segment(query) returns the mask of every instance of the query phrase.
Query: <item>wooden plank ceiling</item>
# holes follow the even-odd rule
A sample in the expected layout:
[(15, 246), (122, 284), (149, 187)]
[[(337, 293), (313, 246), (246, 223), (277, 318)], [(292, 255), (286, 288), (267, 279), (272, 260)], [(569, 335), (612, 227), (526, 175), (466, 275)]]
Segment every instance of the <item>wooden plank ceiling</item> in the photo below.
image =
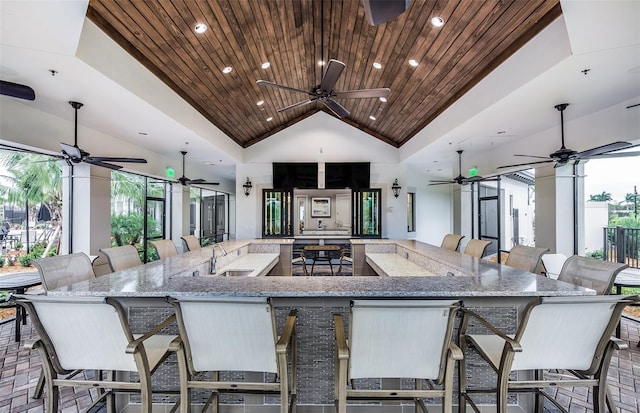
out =
[[(322, 72), (321, 60), (337, 59), (345, 63), (346, 68), (336, 83), (336, 91), (386, 87), (392, 89), (386, 103), (374, 98), (362, 99), (335, 99), (352, 113), (342, 120), (396, 147), (403, 145), (491, 71), (561, 14), (559, 0), (457, 0), (412, 0), (409, 9), (398, 18), (374, 27), (367, 24), (361, 0), (162, 0), (158, 1), (90, 0), (87, 16), (110, 36), (239, 145), (247, 147), (321, 110), (331, 113), (319, 101), (280, 113), (276, 110), (309, 98), (304, 94), (256, 85), (256, 81), (262, 79), (298, 89), (308, 90), (321, 82)], [(441, 16), (446, 23), (440, 29), (429, 24), (433, 16)], [(194, 33), (195, 24), (205, 22), (209, 29), (203, 34)], [(230, 74), (223, 74), (222, 69), (228, 66), (234, 68)], [(414, 58), (419, 64), (414, 68), (407, 63)], [(260, 68), (264, 61), (270, 62), (269, 69)], [(382, 69), (374, 69), (373, 62), (380, 62)]]

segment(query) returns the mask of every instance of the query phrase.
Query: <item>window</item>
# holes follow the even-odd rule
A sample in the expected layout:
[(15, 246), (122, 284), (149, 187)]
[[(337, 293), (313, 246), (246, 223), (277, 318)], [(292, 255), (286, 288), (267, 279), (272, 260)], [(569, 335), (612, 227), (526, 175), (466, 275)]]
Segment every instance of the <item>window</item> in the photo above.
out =
[(416, 228), (415, 201), (415, 193), (407, 192), (407, 232), (415, 232)]

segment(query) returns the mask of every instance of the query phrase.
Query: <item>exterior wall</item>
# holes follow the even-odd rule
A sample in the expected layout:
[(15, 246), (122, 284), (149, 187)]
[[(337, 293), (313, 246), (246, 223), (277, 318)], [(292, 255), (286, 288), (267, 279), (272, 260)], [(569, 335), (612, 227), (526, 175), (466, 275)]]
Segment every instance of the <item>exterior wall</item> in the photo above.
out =
[(585, 238), (585, 245), (581, 255), (604, 248), (603, 241), (603, 228), (608, 225), (608, 202), (585, 202), (585, 224), (584, 228)]

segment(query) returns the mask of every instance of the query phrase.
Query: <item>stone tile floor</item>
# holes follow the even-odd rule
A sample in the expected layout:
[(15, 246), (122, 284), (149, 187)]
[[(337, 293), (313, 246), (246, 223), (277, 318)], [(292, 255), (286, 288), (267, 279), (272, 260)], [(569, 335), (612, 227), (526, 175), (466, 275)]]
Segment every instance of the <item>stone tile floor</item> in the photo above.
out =
[[(0, 413), (17, 413), (22, 412), (35, 413), (44, 411), (42, 399), (33, 400), (32, 396), (40, 373), (40, 360), (38, 354), (25, 349), (14, 341), (14, 329), (15, 323), (11, 321), (0, 324)], [(629, 350), (620, 351), (613, 357), (609, 374), (609, 384), (620, 413), (640, 413), (640, 349), (637, 345), (640, 339), (640, 322), (623, 317), (622, 323), (621, 338), (629, 342)], [(97, 391), (63, 389), (60, 408), (62, 413), (73, 413), (84, 411), (96, 397)], [(557, 399), (572, 413), (591, 413), (590, 403), (593, 396), (583, 388), (578, 388), (574, 391), (559, 389)], [(23, 339), (31, 339), (36, 336), (29, 322), (21, 328)]]

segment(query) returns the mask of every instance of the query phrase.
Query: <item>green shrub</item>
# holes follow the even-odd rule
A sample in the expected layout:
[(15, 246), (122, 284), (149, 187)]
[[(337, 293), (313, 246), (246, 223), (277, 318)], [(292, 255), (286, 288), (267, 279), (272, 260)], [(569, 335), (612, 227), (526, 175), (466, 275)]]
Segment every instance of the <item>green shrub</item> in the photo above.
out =
[(24, 267), (29, 267), (31, 266), (31, 262), (33, 258), (34, 257), (30, 254), (25, 254), (27, 255), (22, 255), (18, 260), (21, 266)]
[(17, 241), (15, 244), (15, 249), (18, 250), (22, 249), (23, 247), (23, 243), (21, 241)]
[(3, 267), (5, 263), (6, 260), (5, 257), (0, 257), (0, 267)]
[(603, 249), (593, 251), (589, 252), (588, 251), (585, 255), (586, 257), (595, 259), (602, 260), (604, 259), (604, 253)]

